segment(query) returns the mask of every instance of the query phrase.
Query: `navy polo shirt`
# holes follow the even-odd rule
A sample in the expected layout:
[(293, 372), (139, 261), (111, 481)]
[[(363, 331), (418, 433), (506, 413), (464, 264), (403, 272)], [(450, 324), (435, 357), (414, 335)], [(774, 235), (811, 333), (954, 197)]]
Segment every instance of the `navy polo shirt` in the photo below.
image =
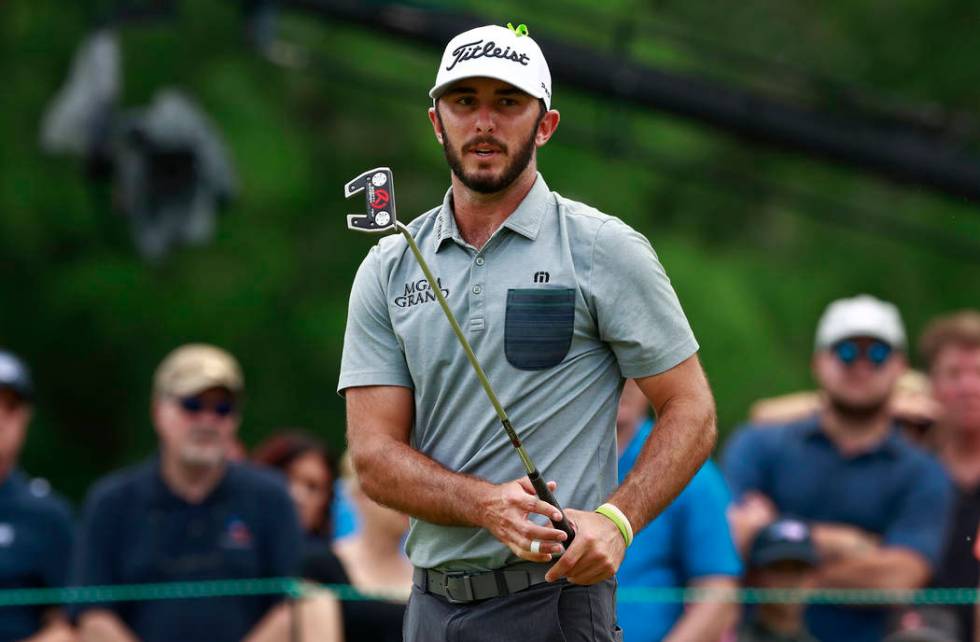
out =
[[(73, 536), (73, 522), (70, 509), (65, 501), (52, 493), (46, 481), (38, 479), (31, 480), (19, 470), (14, 470), (0, 485), (0, 588), (10, 589), (62, 587), (66, 584)], [(0, 608), (0, 641), (4, 642), (23, 639), (37, 632), (41, 624), (41, 616), (48, 606), (17, 606)]]
[[(230, 464), (223, 479), (202, 503), (190, 504), (174, 494), (162, 480), (157, 457), (139, 466), (110, 475), (96, 483), (86, 499), (75, 567), (77, 585), (124, 584), (295, 576), (302, 552), (302, 536), (295, 508), (280, 474), (244, 464)], [(163, 600), (82, 605), (79, 609), (106, 608), (113, 610), (143, 642), (236, 642), (244, 638), (270, 607), (282, 598), (275, 596), (249, 596), (188, 600)]]
[[(855, 456), (843, 456), (822, 430), (818, 417), (814, 416), (785, 426), (769, 427), (746, 426), (732, 437), (725, 451), (724, 470), (733, 494), (736, 498), (753, 489), (772, 499), (781, 515), (807, 521), (844, 523), (878, 535), (886, 546), (907, 548), (917, 552), (935, 569), (941, 556), (952, 497), (951, 483), (941, 466), (934, 458), (902, 438), (896, 429), (872, 450)], [(875, 642), (883, 637), (886, 613), (883, 609), (813, 606), (807, 610), (807, 624), (813, 634), (823, 642)]]

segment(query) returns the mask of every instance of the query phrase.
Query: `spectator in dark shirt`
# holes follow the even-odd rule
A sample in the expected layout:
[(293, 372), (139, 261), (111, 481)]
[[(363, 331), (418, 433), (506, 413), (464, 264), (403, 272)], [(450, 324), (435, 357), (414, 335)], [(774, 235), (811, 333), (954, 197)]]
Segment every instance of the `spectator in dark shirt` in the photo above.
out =
[[(949, 480), (937, 461), (904, 439), (889, 416), (888, 403), (896, 382), (906, 368), (904, 329), (896, 307), (872, 297), (862, 296), (832, 302), (818, 324), (812, 370), (824, 394), (818, 414), (780, 427), (745, 427), (730, 440), (724, 456), (724, 469), (737, 504), (729, 513), (736, 541), (744, 546), (763, 527), (781, 515), (809, 523), (821, 561), (815, 578), (818, 588), (913, 589), (926, 584), (940, 558), (952, 493)], [(887, 611), (877, 608), (814, 606), (807, 610), (808, 629), (823, 642), (876, 642), (884, 636)]]
[[(818, 559), (808, 525), (794, 520), (779, 520), (766, 527), (755, 537), (748, 556), (746, 584), (754, 588), (775, 590), (784, 589), (802, 589), (811, 586)], [(807, 630), (803, 618), (803, 602), (781, 602), (763, 603), (748, 609), (739, 630), (736, 642), (816, 642)]]
[[(942, 587), (976, 588), (980, 579), (974, 548), (980, 522), (980, 311), (963, 311), (936, 319), (927, 326), (919, 342), (920, 350), (928, 367), (934, 394), (942, 407), (941, 419), (938, 428), (938, 454), (954, 482), (956, 495), (946, 551), (935, 578), (935, 585)], [(956, 607), (962, 631), (972, 633), (975, 628), (973, 607)]]
[[(27, 368), (21, 360), (9, 352), (0, 351), (0, 589), (56, 588), (66, 585), (72, 541), (73, 527), (70, 510), (64, 500), (52, 493), (46, 481), (27, 477), (16, 465), (25, 440), (33, 409), (33, 384)], [(0, 642), (23, 640), (31, 642), (68, 642), (77, 639), (62, 608), (42, 606), (9, 606), (0, 609)]]
[[(267, 470), (227, 461), (227, 453), (239, 425), (244, 382), (239, 366), (231, 355), (213, 346), (194, 344), (175, 349), (159, 366), (154, 380), (152, 418), (160, 442), (159, 455), (133, 468), (106, 476), (91, 489), (85, 506), (76, 565), (77, 581), (83, 585), (126, 584), (293, 576), (298, 569), (302, 538), (297, 515), (281, 477)], [(191, 600), (179, 599), (82, 605), (78, 623), (84, 641), (108, 642), (141, 640), (145, 642), (286, 642), (291, 629), (290, 611), (278, 596), (242, 596)], [(319, 598), (301, 605), (300, 623), (309, 633), (305, 639), (338, 640), (339, 622), (335, 603)]]

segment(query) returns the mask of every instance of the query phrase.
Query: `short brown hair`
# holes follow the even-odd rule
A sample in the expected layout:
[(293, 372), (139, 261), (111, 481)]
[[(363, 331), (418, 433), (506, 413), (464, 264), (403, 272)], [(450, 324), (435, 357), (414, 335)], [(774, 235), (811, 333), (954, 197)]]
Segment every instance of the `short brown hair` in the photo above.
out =
[(980, 347), (980, 311), (972, 310), (964, 310), (935, 318), (926, 327), (919, 339), (919, 351), (927, 366), (931, 368), (933, 362), (941, 350), (950, 345), (955, 345), (971, 347)]

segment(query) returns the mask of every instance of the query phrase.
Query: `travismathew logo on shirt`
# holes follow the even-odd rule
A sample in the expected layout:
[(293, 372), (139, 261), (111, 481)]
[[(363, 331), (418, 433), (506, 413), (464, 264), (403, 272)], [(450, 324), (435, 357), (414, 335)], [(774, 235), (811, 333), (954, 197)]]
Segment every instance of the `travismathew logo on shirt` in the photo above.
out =
[(485, 43), (482, 39), (474, 42), (462, 44), (452, 51), (452, 54), (455, 58), (451, 64), (446, 67), (446, 71), (452, 70), (458, 63), (484, 57), (491, 57), (504, 59), (516, 62), (524, 66), (528, 65), (529, 58), (526, 54), (511, 50), (509, 46), (504, 49), (497, 47), (495, 41), (489, 41)]
[[(416, 281), (406, 283), (404, 287), (404, 291), (403, 295), (395, 298), (394, 302), (396, 306), (406, 308), (423, 303), (437, 300), (435, 293), (431, 289), (429, 283), (426, 279), (421, 279)], [(449, 297), (450, 291), (446, 288), (442, 288), (441, 279), (437, 278), (437, 282), (442, 293), (445, 297)]]

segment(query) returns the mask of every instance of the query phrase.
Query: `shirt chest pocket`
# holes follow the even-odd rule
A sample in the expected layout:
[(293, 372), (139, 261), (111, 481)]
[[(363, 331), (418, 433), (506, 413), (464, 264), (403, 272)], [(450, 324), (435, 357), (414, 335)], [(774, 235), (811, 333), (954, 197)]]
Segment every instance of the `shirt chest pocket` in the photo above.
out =
[(568, 353), (573, 335), (575, 316), (575, 290), (571, 288), (533, 288), (529, 289), (509, 289), (507, 294), (505, 328), (505, 355), (510, 364), (521, 370), (541, 370), (557, 366)]

